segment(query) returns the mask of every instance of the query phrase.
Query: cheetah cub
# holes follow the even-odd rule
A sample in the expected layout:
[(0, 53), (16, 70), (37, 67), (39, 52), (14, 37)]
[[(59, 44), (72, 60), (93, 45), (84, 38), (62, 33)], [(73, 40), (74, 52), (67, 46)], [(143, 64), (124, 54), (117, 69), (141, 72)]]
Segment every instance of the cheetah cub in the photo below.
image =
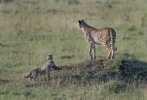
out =
[(42, 75), (46, 75), (48, 81), (50, 78), (50, 72), (53, 71), (57, 70), (61, 70), (62, 68), (56, 66), (53, 60), (53, 56), (52, 55), (48, 55), (48, 59), (47, 57), (48, 61), (40, 68), (38, 68), (32, 69), (30, 73), (26, 76), (24, 77), (29, 79), (29, 81), (33, 81), (32, 80), (34, 81), (37, 77)]

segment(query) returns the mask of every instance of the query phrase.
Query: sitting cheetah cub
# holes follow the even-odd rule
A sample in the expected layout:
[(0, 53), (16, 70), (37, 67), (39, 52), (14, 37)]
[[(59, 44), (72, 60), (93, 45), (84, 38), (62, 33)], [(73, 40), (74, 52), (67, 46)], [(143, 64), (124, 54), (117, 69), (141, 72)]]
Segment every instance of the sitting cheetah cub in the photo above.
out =
[(37, 77), (42, 75), (46, 75), (48, 81), (50, 78), (50, 72), (55, 70), (59, 70), (63, 69), (58, 67), (54, 64), (53, 57), (52, 55), (48, 55), (48, 59), (47, 57), (48, 61), (40, 68), (38, 68), (32, 69), (30, 73), (26, 76), (24, 77), (29, 79), (29, 81), (33, 81), (32, 80), (34, 81)]

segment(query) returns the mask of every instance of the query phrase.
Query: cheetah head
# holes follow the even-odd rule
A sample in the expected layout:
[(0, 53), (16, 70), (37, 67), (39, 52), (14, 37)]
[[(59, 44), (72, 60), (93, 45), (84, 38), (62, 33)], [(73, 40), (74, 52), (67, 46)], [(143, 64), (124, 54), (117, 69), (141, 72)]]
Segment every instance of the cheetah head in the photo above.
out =
[(83, 20), (78, 20), (78, 25), (81, 29), (85, 24), (85, 21)]

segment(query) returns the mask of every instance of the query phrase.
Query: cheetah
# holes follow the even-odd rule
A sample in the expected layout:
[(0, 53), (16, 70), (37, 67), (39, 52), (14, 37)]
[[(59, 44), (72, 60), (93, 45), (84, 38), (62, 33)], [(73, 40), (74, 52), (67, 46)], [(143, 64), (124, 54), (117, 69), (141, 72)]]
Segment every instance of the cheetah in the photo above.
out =
[(95, 44), (104, 46), (108, 51), (107, 59), (113, 59), (114, 57), (114, 51), (118, 50), (116, 49), (118, 48), (114, 47), (115, 43), (116, 34), (115, 30), (111, 28), (97, 29), (89, 25), (83, 20), (78, 20), (78, 26), (82, 31), (84, 35), (84, 37), (87, 42), (89, 46), (89, 53), (90, 59), (96, 59), (96, 53)]
[(38, 75), (42, 76), (40, 75), (46, 75), (48, 81), (50, 78), (50, 72), (56, 70), (60, 70), (63, 68), (58, 67), (55, 65), (53, 59), (52, 61), (53, 57), (52, 55), (48, 55), (48, 61), (40, 68), (36, 68), (32, 70), (31, 71), (26, 77), (25, 75), (25, 78), (29, 78), (29, 82), (30, 81), (34, 80), (33, 81), (38, 77)]

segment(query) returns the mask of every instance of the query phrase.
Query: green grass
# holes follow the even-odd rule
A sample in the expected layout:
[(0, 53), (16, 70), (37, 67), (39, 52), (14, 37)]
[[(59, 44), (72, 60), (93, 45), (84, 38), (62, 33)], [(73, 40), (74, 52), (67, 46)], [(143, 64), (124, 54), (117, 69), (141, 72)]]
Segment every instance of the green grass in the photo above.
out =
[[(18, 99), (23, 100), (29, 99), (34, 100), (38, 99), (53, 100), (99, 100), (147, 100), (146, 94), (147, 90), (145, 87), (143, 90), (142, 85), (132, 87), (121, 93), (116, 94), (110, 93), (102, 93), (101, 87), (104, 87), (95, 80), (92, 85), (90, 83), (78, 85), (74, 84), (73, 80), (67, 79), (63, 81), (68, 84), (64, 86), (61, 84), (63, 80), (58, 79), (54, 79), (54, 77), (63, 76), (67, 74), (75, 75), (83, 71), (83, 73), (81, 77), (85, 77), (87, 70), (83, 67), (79, 68), (75, 65), (88, 60), (89, 59), (88, 52), (88, 46), (85, 41), (82, 34), (81, 30), (76, 27), (76, 23), (78, 19), (84, 19), (88, 23), (93, 26), (97, 28), (111, 27), (115, 29), (117, 34), (116, 43), (117, 51), (115, 60), (125, 59), (137, 59), (139, 62), (136, 67), (146, 69), (144, 64), (146, 64), (147, 60), (147, 48), (146, 44), (147, 40), (146, 30), (147, 24), (147, 11), (146, 0), (15, 0), (8, 2), (0, 3), (0, 99), (5, 100), (14, 100)], [(41, 66), (44, 62), (48, 53), (53, 54), (55, 62), (58, 66), (62, 66), (65, 71), (53, 74), (51, 82), (46, 82), (44, 77), (38, 79), (35, 85), (31, 83), (24, 79), (24, 75), (29, 72), (33, 68)], [(106, 49), (100, 46), (96, 46), (97, 55), (97, 59), (100, 60), (106, 58)], [(75, 67), (70, 70), (66, 70), (66, 66), (69, 67)], [(114, 66), (118, 64), (114, 62)], [(124, 55), (130, 55), (125, 57)], [(106, 69), (110, 67), (107, 66)]]

